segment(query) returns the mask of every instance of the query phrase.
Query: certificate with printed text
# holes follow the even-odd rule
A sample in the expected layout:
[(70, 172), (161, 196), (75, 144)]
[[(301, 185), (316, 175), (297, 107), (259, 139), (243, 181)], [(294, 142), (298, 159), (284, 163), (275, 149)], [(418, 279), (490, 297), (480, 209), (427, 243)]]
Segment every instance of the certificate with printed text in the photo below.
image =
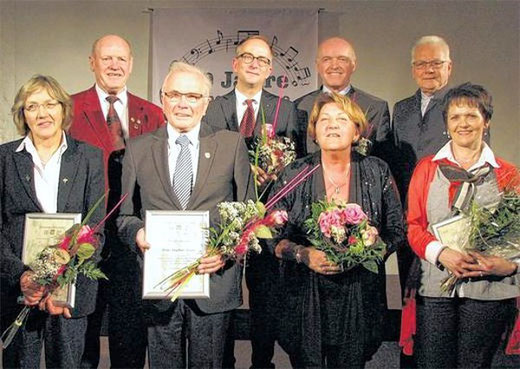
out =
[(432, 225), (432, 229), (435, 236), (442, 244), (459, 252), (465, 252), (464, 250), (468, 248), (469, 244), (470, 228), (470, 218), (463, 215), (458, 215), (456, 216)]
[[(41, 213), (27, 213), (25, 216), (24, 240), (22, 254), (22, 262), (26, 265), (30, 265), (36, 258), (39, 253), (46, 247), (58, 244), (62, 239), (65, 232), (75, 224), (81, 223), (81, 213), (57, 213), (53, 214)], [(75, 295), (75, 284), (68, 284), (67, 286), (54, 290), (52, 295), (55, 305), (72, 308), (74, 307)]]
[[(195, 261), (205, 254), (209, 227), (209, 211), (168, 211), (150, 210), (146, 211), (145, 230), (146, 240), (151, 246), (144, 254), (143, 279), (143, 299), (169, 299), (168, 282), (162, 282), (170, 275)], [(178, 298), (209, 298), (209, 274), (194, 275), (184, 287)]]

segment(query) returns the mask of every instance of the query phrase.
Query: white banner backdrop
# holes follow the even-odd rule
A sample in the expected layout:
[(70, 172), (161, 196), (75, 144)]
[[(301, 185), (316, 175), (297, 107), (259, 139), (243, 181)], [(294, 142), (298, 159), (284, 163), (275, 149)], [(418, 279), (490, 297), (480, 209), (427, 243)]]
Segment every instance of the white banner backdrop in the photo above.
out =
[[(283, 94), (292, 100), (318, 88), (314, 61), (316, 56), (318, 37), (318, 10), (290, 10), (232, 9), (228, 10), (214, 9), (153, 9), (151, 32), (152, 38), (152, 95), (155, 103), (159, 103), (159, 91), (170, 64), (175, 59), (199, 66), (210, 73), (213, 79), (212, 96), (223, 95), (231, 90), (236, 82), (231, 65), (236, 46), (240, 40), (256, 34), (264, 35), (269, 39), (274, 53), (273, 68), (272, 74), (266, 81), (264, 88), (277, 95), (281, 86), (286, 86)], [(286, 75), (288, 83), (284, 84)]]

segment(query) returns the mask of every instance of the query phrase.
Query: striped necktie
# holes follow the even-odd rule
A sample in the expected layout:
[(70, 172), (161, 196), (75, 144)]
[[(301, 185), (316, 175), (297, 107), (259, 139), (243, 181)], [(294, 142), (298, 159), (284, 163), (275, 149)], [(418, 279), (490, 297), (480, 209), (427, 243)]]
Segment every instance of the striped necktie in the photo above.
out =
[(183, 210), (185, 210), (191, 195), (193, 177), (191, 155), (189, 148), (190, 141), (186, 135), (181, 135), (176, 139), (176, 143), (182, 147), (177, 158), (173, 181), (173, 190), (179, 201)]
[(114, 95), (110, 95), (105, 98), (110, 104), (106, 119), (111, 136), (113, 147), (115, 151), (117, 151), (125, 148), (125, 146), (122, 129), (122, 125), (119, 117), (114, 107), (114, 103), (120, 99)]

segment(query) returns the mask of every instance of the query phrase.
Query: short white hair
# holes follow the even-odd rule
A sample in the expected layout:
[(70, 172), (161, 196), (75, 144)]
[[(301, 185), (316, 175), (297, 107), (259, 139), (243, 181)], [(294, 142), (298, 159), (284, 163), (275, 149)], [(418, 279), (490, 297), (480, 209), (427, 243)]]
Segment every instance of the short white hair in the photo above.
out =
[(411, 61), (413, 64), (414, 60), (415, 52), (417, 47), (428, 44), (432, 44), (441, 46), (444, 50), (447, 56), (447, 60), (451, 62), (450, 55), (450, 51), (449, 46), (445, 40), (441, 37), (434, 35), (428, 35), (422, 37), (415, 42), (412, 48), (411, 53)]
[(200, 77), (203, 83), (203, 96), (209, 96), (212, 86), (212, 82), (206, 72), (200, 68), (183, 62), (175, 61), (170, 64), (169, 72), (165, 79), (165, 81), (172, 75), (178, 73), (190, 73), (196, 75)]

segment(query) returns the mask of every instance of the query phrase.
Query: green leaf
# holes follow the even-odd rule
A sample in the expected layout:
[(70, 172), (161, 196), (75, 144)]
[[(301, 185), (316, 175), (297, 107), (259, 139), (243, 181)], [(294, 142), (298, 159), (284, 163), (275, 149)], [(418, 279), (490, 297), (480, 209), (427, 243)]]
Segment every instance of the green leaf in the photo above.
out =
[(363, 266), (368, 270), (373, 273), (378, 273), (378, 266), (376, 262), (374, 261), (368, 261), (364, 263), (363, 262)]
[(255, 235), (259, 238), (267, 239), (271, 239), (273, 237), (272, 234), (271, 230), (266, 226), (264, 225), (259, 225), (255, 230)]
[(266, 210), (265, 206), (262, 202), (258, 201), (257, 200), (256, 204), (255, 204), (259, 214), (259, 217), (262, 218), (265, 216)]
[(89, 259), (93, 255), (95, 251), (95, 247), (92, 244), (88, 243), (82, 243), (79, 247), (77, 253), (77, 255), (80, 261), (80, 263), (84, 260)]

